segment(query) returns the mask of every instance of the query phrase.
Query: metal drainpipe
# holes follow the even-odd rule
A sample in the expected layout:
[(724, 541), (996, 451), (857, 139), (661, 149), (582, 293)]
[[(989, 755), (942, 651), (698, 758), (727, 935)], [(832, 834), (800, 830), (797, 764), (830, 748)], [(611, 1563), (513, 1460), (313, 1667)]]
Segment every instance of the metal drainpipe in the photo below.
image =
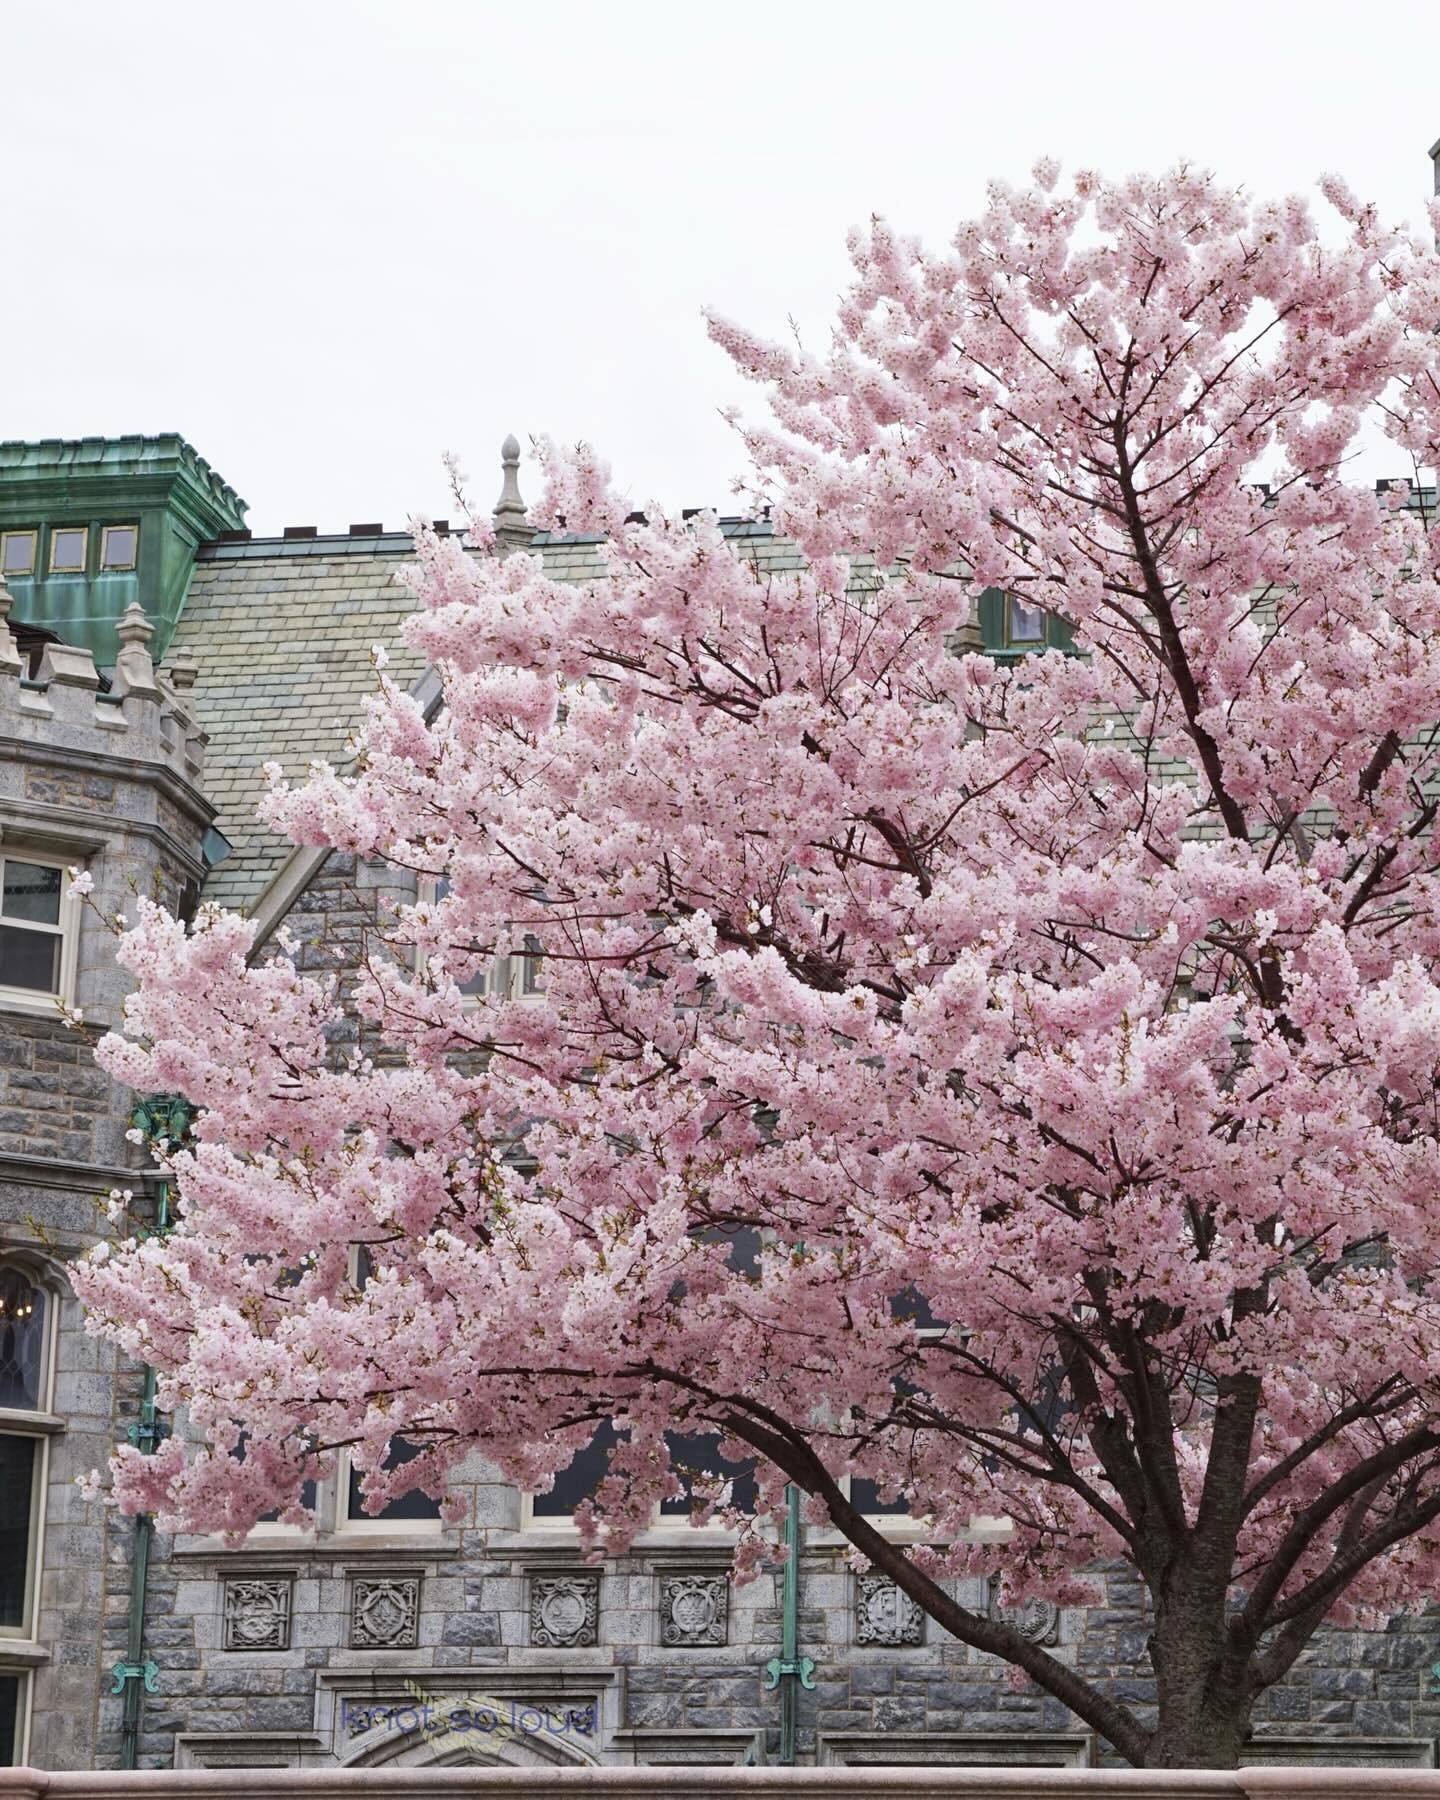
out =
[(797, 1685), (811, 1691), (815, 1686), (813, 1658), (798, 1656), (799, 1566), (801, 1542), (800, 1491), (793, 1483), (786, 1490), (787, 1506), (785, 1528), (786, 1561), (783, 1569), (781, 1654), (765, 1663), (764, 1689), (779, 1689), (780, 1709), (779, 1764), (793, 1766), (796, 1758), (796, 1731)]
[[(131, 1575), (126, 1656), (114, 1664), (112, 1694), (124, 1693), (120, 1762), (121, 1769), (132, 1770), (138, 1767), (138, 1748), (144, 1694), (158, 1691), (158, 1665), (144, 1654), (145, 1619), (150, 1547), (153, 1535), (153, 1520), (147, 1512), (136, 1515)], [(127, 1435), (145, 1455), (152, 1452), (158, 1439), (156, 1405), (156, 1372), (148, 1363), (144, 1368), (138, 1420)], [(161, 1182), (157, 1195), (156, 1232), (163, 1233), (168, 1227), (169, 1183)]]
[[(154, 1526), (149, 1514), (136, 1515), (125, 1655), (112, 1669), (112, 1694), (124, 1694), (120, 1759), (120, 1768), (129, 1770), (138, 1767), (138, 1749), (145, 1694), (158, 1692), (158, 1667), (145, 1653), (145, 1621), (149, 1562)], [(188, 1101), (178, 1096), (149, 1096), (137, 1105), (131, 1119), (150, 1145), (162, 1139), (175, 1146), (185, 1141), (194, 1112)], [(156, 1415), (156, 1371), (148, 1364), (143, 1368), (141, 1400), (137, 1420), (128, 1433), (131, 1442), (149, 1455), (163, 1434)], [(166, 1178), (158, 1182), (154, 1234), (163, 1236), (169, 1227), (170, 1184)]]

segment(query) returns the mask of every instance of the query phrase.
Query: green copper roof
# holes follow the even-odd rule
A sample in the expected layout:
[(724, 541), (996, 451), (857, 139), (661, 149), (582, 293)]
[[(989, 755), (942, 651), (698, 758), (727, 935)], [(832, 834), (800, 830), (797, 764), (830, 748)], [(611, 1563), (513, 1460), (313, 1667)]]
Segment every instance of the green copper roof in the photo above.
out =
[[(128, 604), (138, 600), (157, 630), (152, 654), (164, 656), (185, 599), (198, 545), (243, 527), (246, 505), (185, 439), (173, 434), (0, 443), (0, 533), (4, 533), (3, 568), (17, 618), (53, 629), (67, 642), (90, 647), (99, 666), (113, 665), (117, 651), (115, 627)], [(107, 547), (119, 550), (105, 567)]]

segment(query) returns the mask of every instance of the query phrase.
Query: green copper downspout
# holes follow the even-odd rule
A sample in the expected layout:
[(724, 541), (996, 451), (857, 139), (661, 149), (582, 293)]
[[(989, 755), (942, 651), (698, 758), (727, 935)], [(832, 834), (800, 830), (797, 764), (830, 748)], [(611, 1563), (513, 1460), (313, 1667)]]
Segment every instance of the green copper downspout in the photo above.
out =
[[(154, 1528), (150, 1514), (138, 1514), (136, 1518), (131, 1572), (126, 1655), (112, 1667), (112, 1694), (124, 1694), (121, 1738), (120, 1767), (129, 1770), (137, 1767), (144, 1694), (158, 1691), (158, 1668), (153, 1660), (145, 1655), (145, 1621), (150, 1551)], [(177, 1146), (188, 1133), (192, 1112), (188, 1102), (173, 1096), (159, 1096), (138, 1103), (131, 1120), (150, 1146), (162, 1139)], [(152, 1366), (144, 1365), (138, 1417), (127, 1436), (145, 1454), (152, 1453), (162, 1434), (156, 1408), (157, 1374)], [(154, 1233), (161, 1236), (170, 1228), (168, 1179), (158, 1184)]]
[(796, 1758), (797, 1683), (809, 1691), (815, 1687), (813, 1658), (798, 1656), (798, 1615), (801, 1532), (799, 1489), (792, 1483), (786, 1489), (787, 1508), (785, 1530), (786, 1561), (783, 1569), (781, 1654), (765, 1663), (764, 1689), (779, 1689), (780, 1707), (779, 1764), (793, 1766)]

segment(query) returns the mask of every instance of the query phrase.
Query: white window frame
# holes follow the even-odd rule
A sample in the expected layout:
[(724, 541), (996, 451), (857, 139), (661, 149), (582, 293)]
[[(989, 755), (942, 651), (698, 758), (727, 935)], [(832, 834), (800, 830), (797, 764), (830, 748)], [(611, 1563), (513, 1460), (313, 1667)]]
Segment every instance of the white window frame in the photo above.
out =
[(0, 1768), (6, 1767), (19, 1768), (28, 1765), (33, 1688), (32, 1669), (25, 1665), (7, 1664), (0, 1652), (0, 1677), (18, 1678), (18, 1691), (14, 1753), (13, 1762), (8, 1765), (0, 1764)]
[[(48, 576), (65, 575), (83, 575), (87, 573), (90, 529), (88, 525), (59, 524), (50, 527), (46, 572)], [(58, 566), (56, 562), (56, 542), (61, 535), (79, 534), (81, 542), (80, 560), (78, 566)]]
[[(40, 547), (39, 543), (40, 535), (38, 528), (23, 528), (0, 532), (0, 576), (8, 577), (12, 575), (19, 579), (35, 577)], [(31, 547), (30, 562), (27, 568), (6, 567), (11, 541), (28, 537)]]
[(66, 1007), (73, 1006), (78, 962), (79, 927), (82, 908), (71, 892), (69, 865), (73, 860), (42, 851), (28, 849), (22, 840), (12, 842), (7, 835), (0, 843), (0, 879), (3, 879), (3, 864), (10, 860), (60, 870), (61, 886), (58, 922), (54, 925), (21, 919), (10, 919), (0, 911), (0, 923), (13, 925), (16, 929), (37, 931), (60, 937), (61, 948), (58, 990), (43, 990), (0, 984), (0, 1011), (22, 1011), (54, 1016), (57, 1002)]

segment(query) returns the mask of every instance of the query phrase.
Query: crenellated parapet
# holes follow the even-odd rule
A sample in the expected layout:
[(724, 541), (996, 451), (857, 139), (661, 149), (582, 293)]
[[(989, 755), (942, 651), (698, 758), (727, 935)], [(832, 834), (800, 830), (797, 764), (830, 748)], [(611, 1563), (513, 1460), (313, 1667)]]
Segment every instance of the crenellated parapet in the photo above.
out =
[(205, 738), (190, 702), (196, 671), (193, 655), (177, 659), (170, 671), (157, 671), (148, 648), (155, 629), (137, 602), (128, 606), (115, 631), (121, 648), (107, 689), (88, 646), (47, 641), (32, 671), (8, 625), (13, 597), (0, 582), (0, 739), (30, 748), (40, 758), (48, 750), (163, 765), (192, 788), (202, 781)]

